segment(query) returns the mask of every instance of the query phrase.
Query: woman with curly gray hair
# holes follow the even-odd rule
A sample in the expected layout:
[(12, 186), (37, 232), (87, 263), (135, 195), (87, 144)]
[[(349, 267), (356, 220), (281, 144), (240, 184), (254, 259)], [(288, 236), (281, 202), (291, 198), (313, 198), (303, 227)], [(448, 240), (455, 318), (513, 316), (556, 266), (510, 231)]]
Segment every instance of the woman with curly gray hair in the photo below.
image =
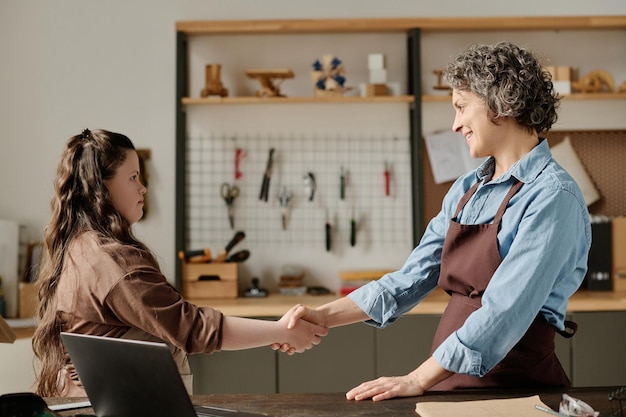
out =
[[(379, 378), (362, 384), (347, 393), (347, 398), (382, 400), (394, 397), (421, 395), (427, 390), (449, 390), (463, 388), (569, 386), (569, 381), (555, 354), (555, 333), (571, 337), (576, 325), (565, 320), (568, 299), (582, 283), (587, 267), (587, 255), (592, 241), (588, 212), (581, 191), (570, 175), (552, 159), (547, 141), (539, 136), (555, 123), (558, 102), (550, 77), (531, 52), (510, 43), (472, 46), (447, 65), (445, 76), (452, 88), (452, 102), (456, 115), (451, 129), (464, 135), (472, 157), (488, 157), (481, 166), (457, 179), (444, 198), (440, 213), (431, 220), (420, 242), (400, 269), (362, 287), (345, 297), (312, 310), (302, 306), (293, 315), (329, 328), (361, 321), (381, 328), (389, 325), (416, 305), (438, 285), (451, 296), (435, 335), (430, 356), (419, 367), (403, 376)], [(288, 346), (273, 346), (283, 350)]]

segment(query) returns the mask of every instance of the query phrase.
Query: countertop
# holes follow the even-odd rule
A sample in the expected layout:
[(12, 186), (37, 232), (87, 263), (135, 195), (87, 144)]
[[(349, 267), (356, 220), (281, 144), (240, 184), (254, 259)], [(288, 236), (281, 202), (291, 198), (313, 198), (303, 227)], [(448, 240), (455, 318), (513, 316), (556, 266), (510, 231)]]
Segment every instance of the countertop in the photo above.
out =
[[(208, 306), (222, 311), (225, 315), (247, 317), (280, 317), (292, 306), (299, 303), (309, 307), (314, 308), (339, 298), (337, 295), (316, 295), (290, 296), (278, 294), (271, 294), (267, 297), (258, 298), (214, 299), (188, 299), (193, 303), (200, 306)], [(578, 312), (605, 311), (626, 311), (626, 291), (596, 291), (580, 290), (570, 298), (567, 311), (571, 313)], [(437, 289), (428, 296), (407, 314), (413, 315), (420, 314), (442, 314), (448, 302), (449, 297), (443, 290)]]
[[(280, 317), (284, 314), (294, 305), (299, 303), (309, 307), (314, 308), (339, 298), (339, 295), (312, 295), (296, 296), (277, 294), (271, 294), (267, 297), (259, 298), (246, 298), (242, 297), (229, 299), (225, 298), (201, 299), (189, 299), (188, 301), (200, 306), (209, 306), (218, 310), (229, 316), (265, 318), (271, 318)], [(567, 311), (571, 313), (579, 312), (608, 311), (626, 311), (626, 291), (596, 291), (580, 290), (570, 298)], [(437, 289), (407, 314), (412, 315), (442, 314), (448, 302), (449, 297), (443, 290)], [(31, 337), (34, 331), (34, 319), (16, 319), (7, 321), (14, 330), (18, 338)], [(13, 325), (19, 323), (18, 327)]]

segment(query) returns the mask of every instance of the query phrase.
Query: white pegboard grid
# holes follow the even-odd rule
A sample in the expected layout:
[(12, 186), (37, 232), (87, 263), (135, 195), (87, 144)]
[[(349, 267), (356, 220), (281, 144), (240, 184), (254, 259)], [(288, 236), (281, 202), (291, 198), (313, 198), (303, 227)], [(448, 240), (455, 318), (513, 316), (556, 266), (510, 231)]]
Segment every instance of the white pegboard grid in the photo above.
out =
[[(325, 253), (325, 225), (328, 220), (332, 226), (332, 253), (341, 254), (350, 244), (350, 222), (353, 216), (357, 223), (357, 246), (373, 251), (396, 246), (406, 247), (412, 245), (410, 165), (409, 141), (407, 137), (389, 137), (358, 134), (308, 136), (304, 134), (278, 135), (274, 134), (237, 135), (214, 133), (203, 135), (195, 135), (187, 138), (187, 218), (187, 248), (211, 247), (215, 250), (223, 247), (237, 230), (246, 231), (246, 245), (251, 248), (269, 246), (278, 249), (296, 247)], [(241, 193), (235, 202), (235, 229), (230, 229), (226, 206), (219, 193), (222, 182), (238, 185)], [(275, 149), (268, 202), (258, 200), (270, 147)], [(278, 194), (283, 185), (293, 194), (289, 209), (287, 230), (283, 230)], [(310, 172), (314, 174), (317, 186), (313, 202), (309, 201), (305, 191), (303, 176)], [(239, 147), (245, 154), (240, 164), (241, 178), (235, 179), (235, 152)], [(385, 162), (390, 168), (390, 196), (385, 195)], [(345, 200), (340, 199), (340, 180), (341, 166), (345, 175)]]

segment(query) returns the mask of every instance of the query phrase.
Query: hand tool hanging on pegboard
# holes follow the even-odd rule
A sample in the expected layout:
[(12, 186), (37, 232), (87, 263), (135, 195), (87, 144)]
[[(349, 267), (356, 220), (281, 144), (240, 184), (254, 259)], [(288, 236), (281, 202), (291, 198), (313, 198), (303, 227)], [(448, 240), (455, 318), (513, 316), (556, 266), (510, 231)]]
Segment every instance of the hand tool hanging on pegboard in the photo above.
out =
[(316, 185), (315, 178), (314, 174), (312, 172), (308, 172), (307, 174), (303, 176), (304, 186), (305, 195), (309, 196), (308, 197), (308, 201), (313, 201), (316, 189)]
[(279, 203), (281, 208), (282, 224), (282, 229), (285, 230), (287, 229), (287, 224), (289, 204), (292, 197), (292, 193), (288, 191), (286, 186), (283, 186), (279, 195)]
[(221, 186), (220, 192), (221, 196), (225, 203), (227, 207), (228, 217), (231, 230), (234, 229), (234, 203), (235, 199), (239, 196), (239, 189), (236, 185), (231, 185), (225, 182)]
[(265, 171), (263, 177), (261, 189), (259, 197), (259, 200), (268, 201), (269, 190), (272, 171), (273, 157), (274, 152), (275, 152), (274, 148), (270, 148), (268, 158)]
[(390, 164), (389, 162), (385, 162), (384, 165), (385, 169), (384, 170), (385, 190), (385, 196), (389, 197), (390, 195), (390, 179), (391, 175)]

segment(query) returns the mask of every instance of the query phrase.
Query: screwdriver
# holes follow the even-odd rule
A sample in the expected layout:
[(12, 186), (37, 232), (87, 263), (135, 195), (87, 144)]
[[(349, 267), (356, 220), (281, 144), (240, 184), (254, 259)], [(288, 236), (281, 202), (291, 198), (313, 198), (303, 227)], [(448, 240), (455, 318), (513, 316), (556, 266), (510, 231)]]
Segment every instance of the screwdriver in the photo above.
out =
[(326, 216), (325, 233), (326, 250), (328, 253), (331, 249), (331, 226), (328, 214), (328, 209), (326, 212)]
[(351, 234), (350, 235), (350, 243), (353, 248), (356, 244), (356, 222), (354, 212), (354, 207), (352, 210), (352, 215), (350, 225)]

